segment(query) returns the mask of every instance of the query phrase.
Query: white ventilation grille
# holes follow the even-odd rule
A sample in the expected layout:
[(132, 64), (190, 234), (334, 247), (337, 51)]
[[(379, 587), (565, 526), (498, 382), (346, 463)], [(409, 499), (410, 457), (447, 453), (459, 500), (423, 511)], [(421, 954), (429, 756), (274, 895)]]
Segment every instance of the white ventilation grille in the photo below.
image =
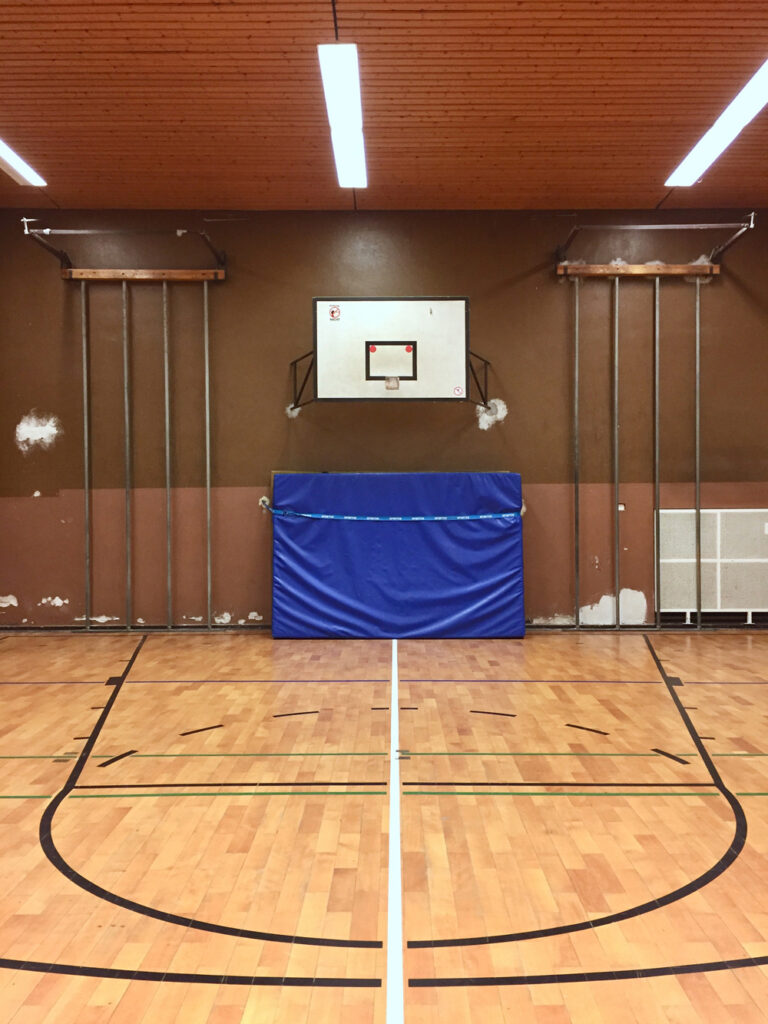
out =
[[(701, 514), (701, 608), (703, 612), (733, 611), (750, 613), (768, 611), (768, 509), (702, 509)], [(691, 509), (660, 510), (660, 611), (665, 612), (692, 612), (696, 610), (696, 581), (695, 510)]]

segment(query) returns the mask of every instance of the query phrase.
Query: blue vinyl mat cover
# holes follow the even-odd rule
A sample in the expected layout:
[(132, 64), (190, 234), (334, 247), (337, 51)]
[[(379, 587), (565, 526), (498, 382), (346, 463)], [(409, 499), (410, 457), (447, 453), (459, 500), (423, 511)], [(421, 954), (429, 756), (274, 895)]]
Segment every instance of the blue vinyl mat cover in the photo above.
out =
[(524, 632), (521, 488), (520, 474), (508, 472), (482, 473), (275, 473), (273, 500), (273, 636), (284, 638), (334, 637), (343, 638), (407, 638), (522, 637)]

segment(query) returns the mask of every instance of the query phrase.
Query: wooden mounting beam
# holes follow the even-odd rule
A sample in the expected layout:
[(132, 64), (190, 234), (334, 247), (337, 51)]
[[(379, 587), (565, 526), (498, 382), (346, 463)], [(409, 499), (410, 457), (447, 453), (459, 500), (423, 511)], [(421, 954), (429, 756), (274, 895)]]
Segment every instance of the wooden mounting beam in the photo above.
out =
[(62, 278), (69, 280), (108, 281), (126, 280), (131, 281), (154, 281), (197, 282), (209, 280), (221, 281), (226, 279), (226, 272), (225, 268), (192, 270), (130, 269), (100, 269), (78, 268), (62, 268)]
[(720, 264), (709, 263), (644, 265), (646, 264), (583, 264), (559, 263), (556, 268), (558, 276), (573, 277), (668, 277), (697, 276), (708, 277), (720, 275)]

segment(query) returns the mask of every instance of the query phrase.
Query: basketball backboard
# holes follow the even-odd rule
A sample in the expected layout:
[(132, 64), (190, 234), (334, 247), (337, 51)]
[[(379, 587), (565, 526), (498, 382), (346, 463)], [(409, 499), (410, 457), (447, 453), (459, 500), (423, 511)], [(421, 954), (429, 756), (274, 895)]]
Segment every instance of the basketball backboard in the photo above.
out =
[(315, 400), (411, 400), (466, 400), (469, 389), (469, 299), (461, 297), (369, 298), (317, 297), (313, 301)]

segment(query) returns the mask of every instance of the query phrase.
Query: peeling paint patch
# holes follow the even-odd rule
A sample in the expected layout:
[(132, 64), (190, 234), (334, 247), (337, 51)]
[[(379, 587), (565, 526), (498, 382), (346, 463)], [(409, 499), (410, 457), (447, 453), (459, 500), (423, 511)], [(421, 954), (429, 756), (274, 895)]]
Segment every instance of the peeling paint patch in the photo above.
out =
[[(109, 622), (115, 622), (120, 621), (118, 616), (96, 615), (92, 615), (89, 621), (101, 624), (105, 624)], [(86, 616), (84, 615), (74, 617), (74, 621), (86, 621)]]
[(198, 622), (202, 622), (203, 620), (203, 616), (188, 616), (184, 615), (183, 617), (184, 619), (188, 619), (191, 621)]
[(531, 624), (535, 626), (572, 626), (575, 622), (575, 616), (571, 614), (556, 614), (551, 616), (544, 616), (533, 618)]
[(39, 415), (34, 408), (21, 419), (15, 430), (16, 445), (23, 454), (27, 454), (36, 447), (46, 450), (52, 447), (58, 437), (63, 431), (60, 420), (55, 415), (47, 414)]
[(294, 407), (292, 403), (286, 407), (285, 411), (287, 416), (292, 419), (298, 417), (301, 411), (301, 407)]
[(11, 594), (4, 596), (0, 595), (0, 608), (6, 608), (11, 606), (18, 607), (18, 601), (15, 595)]
[(56, 607), (61, 607), (66, 604), (70, 604), (69, 599), (63, 599), (57, 596), (52, 596), (48, 597), (43, 597), (41, 601), (38, 603), (38, 607), (45, 605), (50, 605)]
[(39, 490), (35, 490), (32, 496), (36, 498), (41, 497), (41, 493)]
[(230, 612), (225, 612), (214, 616), (214, 623), (220, 625), (230, 624), (232, 620), (232, 616)]
[(138, 625), (139, 624), (145, 624), (145, 622), (144, 618), (140, 617), (138, 617), (136, 621)]
[(259, 613), (255, 611), (251, 611), (248, 615), (248, 620), (253, 621), (263, 621), (263, 616), (259, 614)]
[[(620, 591), (620, 621), (622, 625), (641, 625), (645, 623), (647, 611), (647, 599), (641, 591), (625, 588)], [(596, 603), (580, 607), (580, 623), (584, 625), (614, 625), (616, 621), (616, 601), (614, 595), (605, 595)]]

